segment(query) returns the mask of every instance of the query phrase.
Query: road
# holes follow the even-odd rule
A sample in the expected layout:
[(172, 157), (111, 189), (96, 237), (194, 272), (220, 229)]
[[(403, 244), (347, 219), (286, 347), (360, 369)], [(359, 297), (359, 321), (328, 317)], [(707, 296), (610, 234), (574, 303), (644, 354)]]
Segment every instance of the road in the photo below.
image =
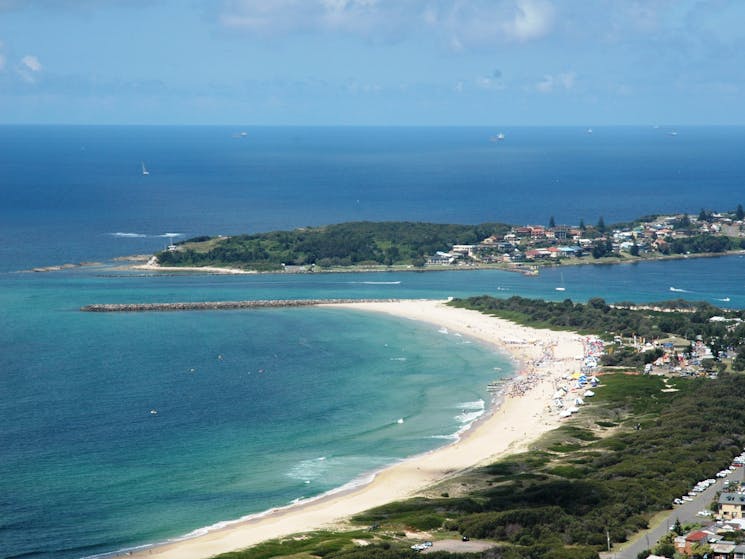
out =
[(707, 519), (695, 515), (698, 511), (709, 508), (710, 503), (714, 500), (717, 492), (722, 491), (725, 480), (742, 482), (745, 468), (735, 468), (734, 472), (724, 479), (717, 479), (717, 482), (698, 495), (690, 502), (686, 502), (682, 505), (676, 505), (660, 524), (638, 534), (632, 542), (617, 552), (613, 551), (601, 554), (602, 559), (635, 559), (641, 551), (652, 548), (660, 538), (666, 534), (678, 518), (682, 524), (701, 522)]

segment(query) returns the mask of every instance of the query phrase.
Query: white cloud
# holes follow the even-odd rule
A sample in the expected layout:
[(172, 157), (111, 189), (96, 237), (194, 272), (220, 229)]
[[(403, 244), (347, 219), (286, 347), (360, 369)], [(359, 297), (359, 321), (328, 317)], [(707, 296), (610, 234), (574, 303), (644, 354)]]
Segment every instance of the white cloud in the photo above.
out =
[(240, 29), (262, 35), (280, 35), (293, 32), (328, 31), (354, 32), (365, 35), (376, 28), (383, 26), (384, 15), (398, 11), (395, 5), (381, 6), (382, 1), (376, 0), (273, 0), (269, 3), (265, 0), (234, 0), (227, 2), (219, 17), (220, 23), (226, 27)]
[(576, 72), (567, 72), (554, 75), (545, 75), (542, 80), (535, 85), (535, 89), (539, 92), (544, 93), (549, 93), (555, 90), (571, 90), (574, 86), (576, 78)]
[(546, 35), (549, 31), (553, 23), (555, 12), (553, 5), (543, 0), (518, 0), (515, 10), (515, 14), (512, 20), (505, 23), (503, 27), (507, 35), (519, 41), (526, 41), (540, 38)]
[(299, 32), (310, 33), (346, 32), (372, 38), (396, 38), (424, 31), (436, 36), (454, 51), (464, 50), (470, 47), (510, 42), (525, 42), (545, 37), (553, 28), (556, 10), (550, 0), (282, 0), (226, 0), (219, 15), (219, 23), (228, 28), (241, 29), (250, 33), (264, 36), (283, 35)]
[(42, 66), (37, 57), (33, 55), (25, 55), (21, 60), (21, 64), (27, 69), (33, 72), (39, 72), (42, 70)]
[(23, 81), (31, 84), (36, 83), (38, 74), (42, 71), (43, 67), (38, 58), (33, 55), (26, 55), (21, 58), (20, 62), (16, 68), (16, 71)]

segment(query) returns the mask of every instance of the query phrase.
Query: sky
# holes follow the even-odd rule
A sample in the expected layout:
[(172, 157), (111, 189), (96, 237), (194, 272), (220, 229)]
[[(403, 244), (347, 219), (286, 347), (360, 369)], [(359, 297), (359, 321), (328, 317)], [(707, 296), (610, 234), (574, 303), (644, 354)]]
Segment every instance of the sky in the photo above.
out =
[(292, 125), (658, 125), (745, 124), (745, 0), (0, 0), (0, 124), (199, 124)]

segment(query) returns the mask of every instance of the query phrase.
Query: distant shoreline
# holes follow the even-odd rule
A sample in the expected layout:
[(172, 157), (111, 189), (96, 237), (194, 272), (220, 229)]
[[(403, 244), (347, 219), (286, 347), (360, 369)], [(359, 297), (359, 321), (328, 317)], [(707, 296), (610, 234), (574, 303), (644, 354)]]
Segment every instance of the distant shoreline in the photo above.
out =
[(745, 250), (740, 249), (717, 253), (703, 253), (664, 255), (649, 257), (627, 257), (621, 258), (607, 257), (591, 260), (587, 258), (564, 259), (560, 262), (532, 262), (522, 266), (512, 266), (500, 264), (437, 265), (430, 265), (422, 267), (404, 266), (356, 266), (334, 267), (327, 268), (315, 267), (311, 270), (276, 270), (268, 271), (246, 270), (238, 268), (212, 266), (161, 266), (155, 263), (127, 265), (125, 269), (161, 272), (185, 272), (211, 274), (296, 274), (408, 272), (470, 271), (481, 270), (499, 270), (516, 273), (524, 273), (532, 267), (539, 269), (558, 269), (573, 266), (617, 265), (674, 260), (679, 260), (733, 256), (745, 254)]
[(422, 267), (407, 265), (390, 266), (382, 265), (349, 266), (324, 268), (316, 266), (310, 269), (272, 270), (268, 271), (248, 270), (239, 268), (215, 266), (162, 266), (153, 262), (154, 255), (133, 255), (116, 257), (111, 260), (117, 264), (112, 265), (101, 262), (83, 262), (41, 266), (18, 271), (18, 273), (50, 273), (83, 268), (98, 267), (124, 271), (140, 271), (164, 274), (243, 275), (281, 275), (288, 274), (292, 275), (338, 273), (427, 272), (495, 270), (524, 274), (533, 267), (539, 271), (543, 269), (558, 269), (579, 266), (614, 265), (633, 264), (662, 261), (725, 257), (745, 254), (745, 248), (717, 253), (696, 253), (690, 254), (660, 255), (652, 257), (626, 257), (622, 258), (606, 257), (598, 259), (583, 258), (564, 259), (560, 262), (531, 262), (521, 266), (507, 265), (498, 263), (494, 264), (440, 265), (429, 265)]
[(559, 379), (578, 368), (583, 349), (580, 336), (574, 333), (532, 329), (474, 311), (446, 306), (443, 301), (421, 300), (393, 302), (347, 303), (327, 306), (355, 311), (385, 313), (399, 318), (425, 322), (480, 341), (498, 349), (512, 358), (521, 374), (505, 385), (506, 396), (498, 407), (490, 406), (486, 414), (455, 442), (388, 467), (371, 475), (369, 483), (341, 489), (298, 504), (281, 507), (247, 517), (196, 537), (174, 541), (133, 552), (133, 557), (156, 557), (162, 559), (203, 559), (224, 552), (245, 548), (266, 540), (325, 527), (336, 527), (351, 516), (368, 509), (424, 492), (434, 484), (470, 468), (489, 463), (504, 455), (528, 449), (532, 441), (559, 425), (560, 417), (549, 409)]

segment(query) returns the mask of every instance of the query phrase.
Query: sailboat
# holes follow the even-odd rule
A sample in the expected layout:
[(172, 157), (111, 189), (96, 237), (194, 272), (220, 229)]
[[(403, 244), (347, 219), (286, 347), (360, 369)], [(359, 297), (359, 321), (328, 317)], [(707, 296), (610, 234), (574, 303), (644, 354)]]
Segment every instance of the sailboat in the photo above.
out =
[(561, 274), (561, 286), (555, 287), (555, 290), (558, 291), (566, 291), (566, 289), (564, 285), (564, 281), (563, 272)]
[(145, 165), (144, 162), (141, 162), (142, 171), (142, 175), (145, 176), (149, 175), (150, 174)]

